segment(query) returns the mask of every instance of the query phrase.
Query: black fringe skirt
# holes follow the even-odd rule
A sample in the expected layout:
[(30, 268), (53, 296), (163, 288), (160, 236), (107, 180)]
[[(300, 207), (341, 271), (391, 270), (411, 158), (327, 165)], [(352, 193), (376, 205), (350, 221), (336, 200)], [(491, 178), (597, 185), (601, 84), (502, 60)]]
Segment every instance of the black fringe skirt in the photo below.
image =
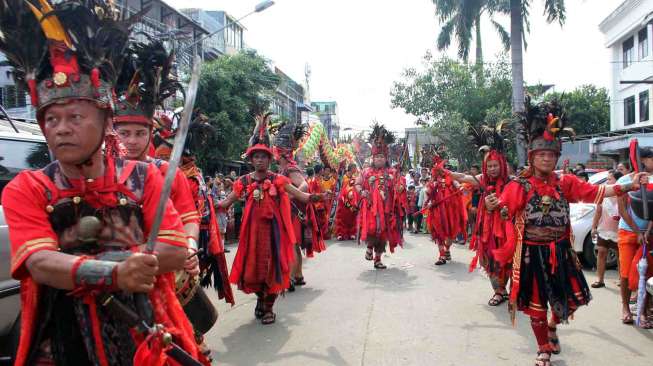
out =
[(523, 243), (520, 273), (520, 286), (517, 301), (518, 309), (531, 316), (538, 317), (545, 317), (549, 306), (554, 314), (563, 322), (567, 322), (569, 317), (579, 306), (588, 304), (591, 299), (590, 291), (582, 271), (582, 267), (576, 254), (570, 246), (570, 241), (566, 239), (551, 245), (536, 245)]

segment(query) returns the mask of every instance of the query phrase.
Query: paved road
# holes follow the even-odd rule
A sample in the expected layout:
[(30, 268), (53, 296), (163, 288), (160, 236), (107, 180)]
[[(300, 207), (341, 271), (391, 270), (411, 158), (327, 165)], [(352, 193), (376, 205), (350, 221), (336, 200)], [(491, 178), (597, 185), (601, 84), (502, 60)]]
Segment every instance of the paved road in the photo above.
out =
[[(234, 365), (427, 365), (532, 365), (536, 349), (528, 319), (518, 315), (516, 327), (511, 326), (506, 307), (492, 308), (486, 305), (492, 293), (487, 279), (482, 272), (467, 273), (471, 254), (466, 248), (454, 245), (453, 261), (442, 267), (434, 267), (435, 248), (425, 235), (408, 235), (404, 249), (383, 258), (389, 268), (382, 271), (373, 270), (371, 263), (363, 259), (364, 250), (353, 242), (331, 242), (327, 251), (308, 261), (305, 266), (306, 286), (279, 299), (276, 306), (277, 324), (263, 327), (253, 316), (255, 297), (237, 293), (237, 305), (232, 308), (223, 303), (219, 304), (220, 320), (208, 335), (208, 341), (219, 364)], [(581, 308), (570, 325), (561, 326), (559, 332), (564, 353), (553, 358), (553, 365), (653, 365), (653, 332), (638, 330), (620, 323), (618, 289), (615, 285), (616, 271), (609, 271), (606, 282), (609, 287), (593, 291), (594, 299), (590, 306)], [(588, 281), (594, 281), (594, 273), (587, 273)]]

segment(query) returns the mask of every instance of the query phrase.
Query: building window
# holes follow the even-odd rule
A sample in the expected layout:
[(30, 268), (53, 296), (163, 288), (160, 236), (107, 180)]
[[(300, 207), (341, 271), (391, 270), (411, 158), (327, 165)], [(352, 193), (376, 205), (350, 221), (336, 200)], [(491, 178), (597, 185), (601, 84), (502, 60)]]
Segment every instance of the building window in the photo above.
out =
[(626, 126), (631, 125), (635, 123), (635, 96), (627, 97), (624, 101), (624, 126)]
[(634, 59), (634, 39), (632, 36), (622, 43), (623, 52), (623, 67), (624, 69), (630, 66), (632, 63)]
[(650, 120), (649, 119), (649, 90), (642, 92), (639, 95), (639, 121), (641, 122)]
[(641, 60), (645, 58), (649, 55), (649, 51), (648, 32), (647, 28), (645, 27), (638, 32), (638, 47), (639, 59)]

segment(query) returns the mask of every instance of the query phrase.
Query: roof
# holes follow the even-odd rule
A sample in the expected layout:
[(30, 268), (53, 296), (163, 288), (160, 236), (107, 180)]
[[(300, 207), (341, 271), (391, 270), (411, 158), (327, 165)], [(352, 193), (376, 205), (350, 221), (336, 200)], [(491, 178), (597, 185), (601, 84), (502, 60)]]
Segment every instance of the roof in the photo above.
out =
[(610, 47), (614, 44), (619, 41), (635, 29), (641, 27), (647, 22), (653, 21), (653, 9), (644, 9), (646, 8), (640, 5), (646, 0), (626, 0), (603, 20), (599, 25), (599, 29), (607, 36), (614, 27), (625, 18), (628, 13), (633, 12), (641, 13), (641, 16), (638, 16), (636, 21), (626, 25), (618, 33), (610, 34), (606, 41), (606, 47)]
[(621, 14), (633, 8), (638, 3), (642, 0), (626, 0), (620, 5), (603, 20), (599, 25), (600, 30), (605, 33), (606, 32), (606, 28), (610, 26), (612, 22), (616, 20)]

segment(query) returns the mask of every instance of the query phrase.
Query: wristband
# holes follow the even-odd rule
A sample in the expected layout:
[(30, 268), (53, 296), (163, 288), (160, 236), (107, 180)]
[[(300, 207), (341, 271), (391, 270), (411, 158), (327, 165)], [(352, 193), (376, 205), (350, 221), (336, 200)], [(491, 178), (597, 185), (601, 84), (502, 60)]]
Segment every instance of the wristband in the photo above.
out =
[(83, 292), (87, 290), (113, 291), (118, 290), (117, 279), (117, 272), (118, 262), (91, 259), (88, 257), (80, 257), (74, 264), (71, 271), (75, 288), (72, 294)]

